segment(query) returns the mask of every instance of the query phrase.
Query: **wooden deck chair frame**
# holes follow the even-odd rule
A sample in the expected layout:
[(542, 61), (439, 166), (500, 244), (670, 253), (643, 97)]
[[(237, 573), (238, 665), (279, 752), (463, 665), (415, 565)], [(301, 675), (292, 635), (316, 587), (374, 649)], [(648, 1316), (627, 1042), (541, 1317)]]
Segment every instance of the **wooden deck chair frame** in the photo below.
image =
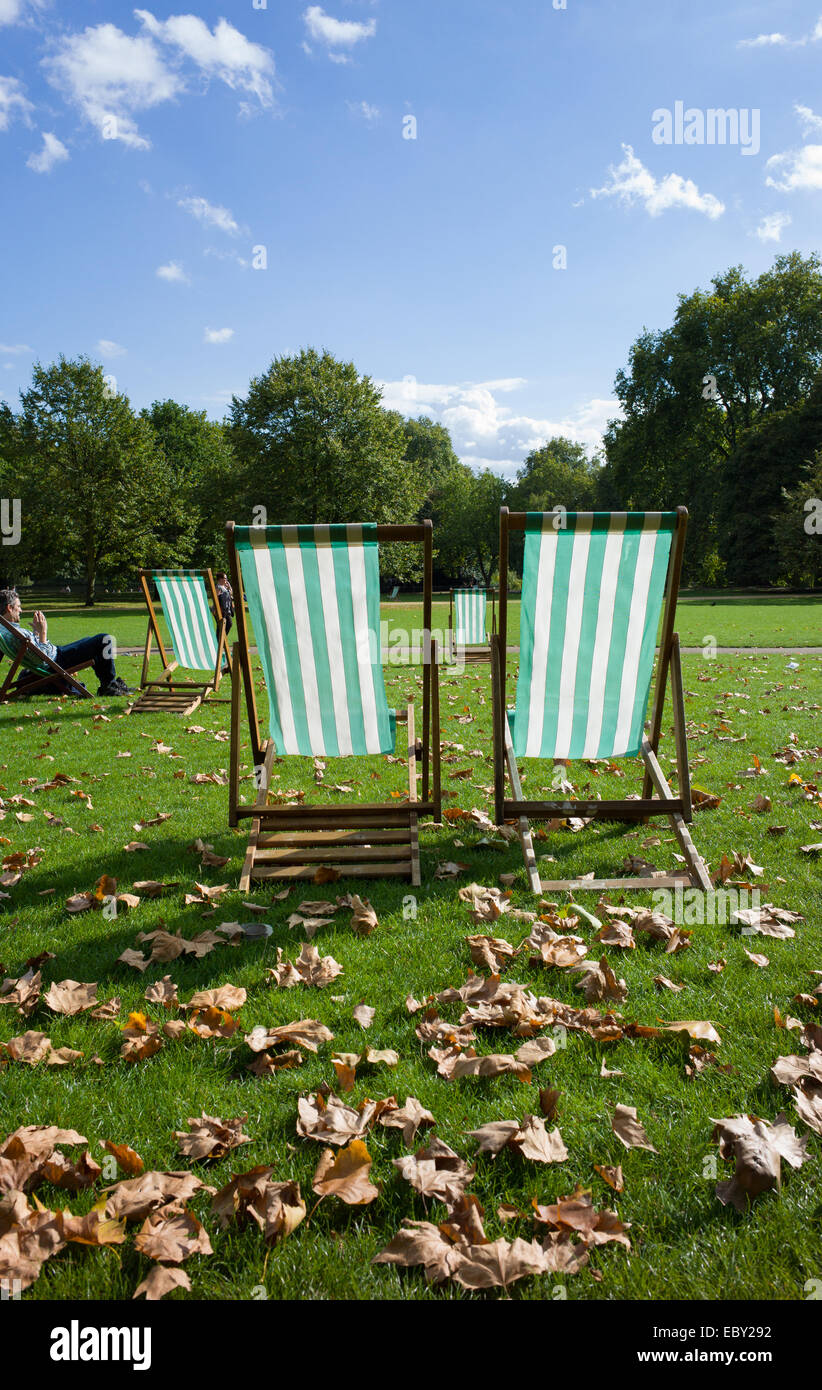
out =
[[(409, 700), (406, 712), (396, 711), (396, 723), (407, 725), (408, 801), (285, 806), (268, 804), (267, 793), (275, 751), (273, 738), (263, 738), (256, 706), (244, 590), (234, 534), (234, 522), (227, 523), (226, 535), (237, 622), (237, 639), (233, 647), (234, 673), (232, 688), (229, 784), (229, 824), (235, 828), (243, 818), (252, 822), (239, 891), (248, 893), (254, 880), (314, 880), (323, 869), (332, 869), (341, 877), (373, 878), (407, 878), (415, 887), (421, 884), (417, 822), (425, 816), (441, 821), (441, 799), (438, 648), (430, 636), (432, 616), (433, 525), (429, 519), (420, 524), (376, 526), (376, 542), (421, 544), (423, 548), (423, 688), (422, 739), (416, 735), (414, 702)], [(256, 798), (252, 806), (239, 803), (239, 773), (242, 687), (244, 691), (253, 765), (263, 769)], [(422, 761), (422, 799), (417, 788), (417, 762)]]
[[(88, 659), (64, 668), (40, 650), (30, 639), (23, 637), (15, 627), (0, 616), (0, 626), (13, 637), (20, 647), (14, 658), (6, 657), (10, 662), (10, 667), (0, 685), (0, 703), (28, 697), (39, 692), (48, 695), (57, 693), (43, 689), (52, 681), (58, 679), (64, 682), (68, 688), (64, 693), (83, 698), (93, 698), (92, 693), (82, 684), (74, 678), (75, 673), (93, 665), (93, 659)], [(36, 678), (26, 682), (23, 686), (19, 685), (20, 676), (32, 674)], [(36, 672), (33, 667), (24, 665), (27, 654), (40, 669)], [(7, 654), (0, 651), (0, 659)]]
[[(458, 648), (456, 641), (454, 594), (458, 591), (452, 587), (449, 591), (449, 642), (451, 661), (456, 660), (459, 652), (465, 663), (487, 662), (491, 660), (491, 640), (481, 645), (468, 645)], [(485, 587), (486, 603), (490, 595), (491, 605), (491, 638), (496, 633), (497, 627), (496, 608), (497, 590), (491, 587)]]
[[(148, 612), (148, 621), (140, 684), (140, 694), (126, 712), (139, 714), (161, 711), (188, 717), (208, 698), (215, 695), (221, 682), (223, 658), (228, 666), (227, 674), (232, 675), (231, 657), (227, 642), (226, 625), (220, 607), (213, 575), (211, 569), (168, 570), (143, 569), (139, 573), (140, 584)], [(173, 680), (174, 672), (180, 669), (177, 659), (169, 659), (161, 634), (151, 594), (151, 585), (156, 573), (200, 576), (204, 582), (208, 599), (215, 617), (217, 652), (213, 675), (208, 680)], [(152, 641), (156, 641), (163, 669), (158, 679), (149, 679), (149, 665), (152, 652)], [(229, 703), (224, 698), (211, 701), (218, 703)]]
[[(526, 513), (511, 513), (503, 506), (500, 516), (500, 551), (499, 632), (492, 638), (492, 668), (496, 822), (517, 821), (530, 887), (535, 892), (677, 888), (685, 885), (706, 891), (712, 888), (706, 867), (688, 832), (692, 814), (679, 638), (674, 629), (688, 514), (686, 507), (678, 507), (667, 567), (661, 638), (657, 654), (656, 677), (650, 727), (641, 747), (644, 770), (642, 797), (634, 800), (542, 801), (524, 799), (506, 711), (507, 641), (507, 585), (509, 533), (526, 529)], [(575, 816), (614, 822), (639, 822), (656, 815), (668, 816), (688, 870), (666, 875), (595, 879), (541, 880), (537, 868), (529, 821), (559, 819)], [(667, 682), (670, 674), (679, 795), (674, 796), (657, 757)], [(505, 799), (506, 768), (514, 797)]]

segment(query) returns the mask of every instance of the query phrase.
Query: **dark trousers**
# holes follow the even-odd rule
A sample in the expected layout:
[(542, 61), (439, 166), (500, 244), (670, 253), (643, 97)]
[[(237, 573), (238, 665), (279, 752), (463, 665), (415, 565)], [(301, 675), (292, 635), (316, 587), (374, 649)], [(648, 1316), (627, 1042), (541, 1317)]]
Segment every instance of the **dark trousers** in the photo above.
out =
[[(61, 667), (66, 668), (82, 663), (92, 661), (99, 685), (105, 688), (116, 678), (115, 662), (111, 653), (114, 648), (114, 639), (108, 634), (101, 633), (57, 647), (55, 660)], [(37, 693), (65, 693), (65, 683), (55, 676), (54, 680), (40, 687)], [(38, 678), (35, 674), (21, 679), (17, 684), (20, 689)]]
[(116, 677), (115, 665), (112, 653), (115, 647), (115, 641), (110, 635), (101, 633), (88, 638), (84, 638), (57, 648), (56, 660), (63, 668), (89, 660), (93, 661), (94, 670), (100, 685), (107, 687)]

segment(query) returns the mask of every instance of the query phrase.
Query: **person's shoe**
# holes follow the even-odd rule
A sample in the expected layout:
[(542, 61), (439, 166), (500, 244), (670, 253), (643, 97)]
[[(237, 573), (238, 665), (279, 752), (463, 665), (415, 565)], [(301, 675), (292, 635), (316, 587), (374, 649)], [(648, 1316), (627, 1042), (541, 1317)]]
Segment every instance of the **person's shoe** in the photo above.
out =
[(116, 677), (108, 686), (100, 686), (97, 692), (98, 696), (110, 697), (123, 696), (130, 694), (132, 690), (121, 677)]

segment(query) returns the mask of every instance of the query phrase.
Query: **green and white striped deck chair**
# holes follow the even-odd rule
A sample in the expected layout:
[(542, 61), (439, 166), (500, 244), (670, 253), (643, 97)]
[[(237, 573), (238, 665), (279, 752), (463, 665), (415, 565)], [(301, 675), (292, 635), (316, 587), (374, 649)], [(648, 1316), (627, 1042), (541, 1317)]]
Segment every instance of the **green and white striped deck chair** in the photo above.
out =
[[(141, 680), (141, 693), (127, 712), (143, 713), (161, 710), (188, 716), (210, 695), (218, 690), (224, 667), (230, 671), (225, 628), (211, 569), (199, 570), (141, 570), (140, 582), (148, 610), (148, 625)], [(160, 629), (151, 595), (151, 583), (155, 585), (172, 644), (173, 659), (169, 659)], [(152, 641), (156, 640), (163, 666), (162, 674), (156, 679), (148, 678)], [(208, 674), (208, 678), (174, 679), (174, 673), (181, 669)]]
[[(452, 589), (449, 613), (449, 626), (451, 634), (452, 659), (456, 659), (458, 654), (468, 661), (489, 660), (490, 656), (489, 640), (486, 631), (487, 609), (487, 590), (479, 588)], [(494, 598), (492, 590), (492, 631), (496, 630)]]
[[(400, 716), (388, 707), (380, 653), (379, 541), (417, 541), (425, 551), (424, 623), (430, 632), (432, 529), (429, 523), (403, 527), (354, 524), (241, 527), (228, 523), (227, 538), (237, 619), (232, 710), (230, 824), (249, 815), (253, 823), (240, 887), (246, 892), (253, 878), (313, 878), (320, 872), (330, 876), (405, 876), (419, 884), (418, 816), (439, 814), (438, 689), (431, 653), (423, 653), (423, 739), (417, 745), (413, 702)], [(335, 805), (268, 805), (268, 792), (273, 755), (324, 758), (395, 753), (397, 719), (408, 721), (408, 801), (372, 804), (350, 801)], [(239, 803), (240, 675), (244, 684), (258, 790), (254, 806)], [(263, 736), (257, 714), (243, 595), (246, 599), (268, 696), (268, 732)], [(418, 799), (415, 762), (422, 755), (423, 797)], [(434, 751), (434, 797), (428, 800), (429, 758)]]
[[(674, 624), (688, 511), (621, 513), (512, 513), (501, 509), (499, 632), (493, 643), (496, 820), (518, 819), (528, 873), (533, 891), (643, 887), (665, 888), (687, 883), (707, 890), (711, 885), (686, 827), (692, 818), (679, 646)], [(630, 879), (539, 881), (527, 818), (547, 820), (575, 817), (637, 821), (658, 813), (669, 815), (689, 872)], [(525, 801), (522, 796), (517, 758), (598, 760), (641, 755), (646, 769), (641, 799), (580, 801)], [(523, 576), (520, 615), (520, 657), (514, 709), (506, 703), (507, 562), (510, 531), (524, 531)], [(679, 794), (674, 798), (657, 759), (666, 681), (671, 673)], [(664, 613), (650, 733), (644, 733), (662, 604)], [(506, 764), (514, 795), (511, 801), (503, 796)]]
[(9, 667), (0, 685), (0, 702), (28, 697), (34, 694), (69, 694), (84, 698), (92, 698), (91, 693), (86, 687), (74, 678), (74, 673), (94, 664), (90, 659), (64, 668), (42, 652), (0, 615), (0, 656), (8, 659)]

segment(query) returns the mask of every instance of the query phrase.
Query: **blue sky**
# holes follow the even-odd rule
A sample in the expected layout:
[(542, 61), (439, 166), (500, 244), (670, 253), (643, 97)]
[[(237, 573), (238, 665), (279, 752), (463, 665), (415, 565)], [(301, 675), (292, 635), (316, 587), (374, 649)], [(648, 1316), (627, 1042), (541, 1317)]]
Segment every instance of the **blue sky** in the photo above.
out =
[(446, 422), (462, 459), (509, 473), (551, 433), (566, 433), (593, 448), (614, 408), (613, 381), (639, 331), (669, 325), (679, 292), (689, 292), (734, 263), (757, 275), (781, 252), (822, 250), (822, 3), (784, 0), (755, 4), (634, 0), (488, 0), (329, 0), (322, 6), (278, 0), (133, 6), (113, 0), (0, 0), (0, 153), (3, 199), (0, 394), (14, 405), (34, 362), (84, 353), (102, 362), (137, 407), (169, 395), (217, 418), (275, 356), (308, 345), (326, 347), (384, 385), (384, 403)]

